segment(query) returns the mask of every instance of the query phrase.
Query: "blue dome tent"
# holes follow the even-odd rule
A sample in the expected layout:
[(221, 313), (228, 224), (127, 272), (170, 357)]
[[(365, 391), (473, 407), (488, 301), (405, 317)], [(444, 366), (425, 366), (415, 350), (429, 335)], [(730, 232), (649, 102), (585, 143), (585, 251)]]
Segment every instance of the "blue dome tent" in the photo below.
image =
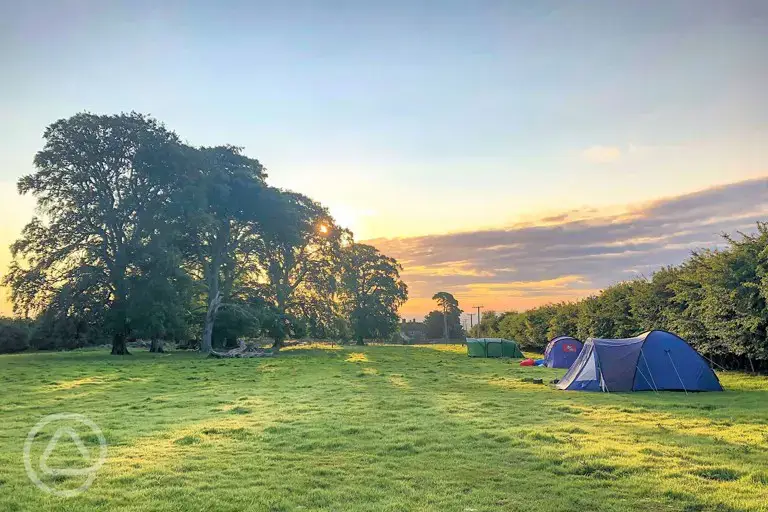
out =
[(702, 356), (680, 337), (666, 331), (654, 330), (642, 334), (634, 338), (620, 339), (603, 339), (591, 338), (587, 340), (578, 358), (557, 385), (560, 390), (572, 390), (620, 392), (653, 390), (698, 391), (723, 391), (721, 384)]
[(569, 368), (578, 357), (582, 349), (582, 343), (578, 340), (569, 336), (561, 336), (553, 339), (549, 342), (545, 350), (545, 365), (551, 368)]

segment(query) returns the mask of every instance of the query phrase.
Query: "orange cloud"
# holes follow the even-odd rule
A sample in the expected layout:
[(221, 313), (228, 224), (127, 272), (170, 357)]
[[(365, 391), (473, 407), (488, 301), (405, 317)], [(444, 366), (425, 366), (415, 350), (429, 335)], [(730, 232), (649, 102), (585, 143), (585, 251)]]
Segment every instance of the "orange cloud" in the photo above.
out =
[(465, 311), (478, 304), (497, 310), (529, 308), (550, 302), (578, 299), (596, 293), (607, 285), (639, 275), (649, 275), (662, 266), (679, 263), (689, 256), (691, 250), (704, 247), (715, 248), (724, 242), (720, 234), (754, 230), (755, 222), (768, 218), (768, 177), (703, 190), (698, 192), (637, 205), (627, 205), (620, 209), (601, 213), (591, 209), (568, 212), (501, 228), (403, 238), (369, 240), (383, 252), (400, 260), (404, 265), (403, 278), (409, 286), (410, 301), (402, 309), (407, 316), (420, 316), (436, 308), (430, 297), (438, 291), (446, 291), (455, 295)]
[(427, 265), (409, 265), (407, 268), (408, 275), (429, 276), (460, 276), (483, 277), (491, 277), (496, 274), (488, 270), (477, 269), (472, 267), (470, 262), (465, 260), (463, 261), (455, 261), (445, 262), (435, 265), (425, 266)]
[(589, 281), (585, 280), (584, 276), (574, 275), (567, 275), (556, 278), (537, 281), (516, 281), (501, 283), (475, 283), (464, 286), (470, 292), (479, 292), (485, 295), (497, 294), (506, 295), (519, 295), (528, 294), (534, 292), (558, 290), (567, 290), (577, 285), (588, 285)]

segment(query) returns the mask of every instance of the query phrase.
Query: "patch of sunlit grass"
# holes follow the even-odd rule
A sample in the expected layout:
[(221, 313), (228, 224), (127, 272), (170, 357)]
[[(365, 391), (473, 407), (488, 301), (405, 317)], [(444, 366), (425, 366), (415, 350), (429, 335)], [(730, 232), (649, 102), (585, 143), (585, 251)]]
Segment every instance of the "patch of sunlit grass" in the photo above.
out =
[(281, 349), (282, 352), (286, 352), (302, 350), (316, 350), (337, 351), (342, 350), (342, 346), (337, 344), (323, 343), (308, 343), (299, 345), (295, 345), (287, 347)]
[(422, 345), (414, 345), (413, 348), (419, 348), (428, 349), (441, 352), (445, 352), (457, 354), (462, 354), (466, 355), (467, 350), (466, 345), (458, 344), (424, 344)]
[(351, 352), (345, 360), (346, 362), (359, 363), (370, 362), (366, 354), (361, 352)]
[(87, 385), (99, 385), (107, 383), (114, 379), (113, 375), (108, 376), (102, 376), (88, 377), (58, 382), (52, 385), (51, 388), (57, 390), (67, 390)]

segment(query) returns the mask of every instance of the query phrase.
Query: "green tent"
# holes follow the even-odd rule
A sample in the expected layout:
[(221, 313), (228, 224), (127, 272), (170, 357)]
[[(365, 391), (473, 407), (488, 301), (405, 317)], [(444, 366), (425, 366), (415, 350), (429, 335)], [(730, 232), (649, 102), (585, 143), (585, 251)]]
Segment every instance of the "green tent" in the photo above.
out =
[(468, 356), (473, 357), (486, 357), (486, 345), (485, 341), (481, 339), (467, 338), (466, 340)]
[(486, 339), (486, 357), (503, 357), (503, 346), (501, 340)]
[(522, 358), (524, 357), (515, 341), (498, 338), (466, 338), (468, 356), (473, 357), (499, 357)]
[(523, 358), (525, 357), (518, 345), (515, 341), (503, 339), (502, 342), (502, 357), (519, 358)]

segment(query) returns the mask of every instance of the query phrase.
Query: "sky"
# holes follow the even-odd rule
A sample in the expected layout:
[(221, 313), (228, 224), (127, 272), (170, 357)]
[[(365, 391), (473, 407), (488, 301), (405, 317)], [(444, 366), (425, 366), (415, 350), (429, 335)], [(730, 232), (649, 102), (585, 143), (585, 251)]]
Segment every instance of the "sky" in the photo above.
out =
[[(768, 163), (768, 2), (707, 0), (551, 2), (482, 1), (174, 1), (12, 0), (0, 3), (0, 269), (8, 267), (7, 246), (33, 214), (34, 200), (16, 195), (15, 180), (31, 171), (45, 125), (80, 111), (111, 113), (133, 110), (153, 115), (195, 145), (236, 144), (267, 167), (271, 184), (304, 192), (328, 206), (339, 222), (402, 261), (412, 297), (402, 314), (419, 317), (434, 307), (429, 299), (436, 291), (454, 292), (465, 310), (478, 301), (497, 310), (529, 307), (548, 301), (582, 297), (616, 281), (682, 261), (695, 247), (717, 247), (721, 232), (732, 233), (766, 219)], [(692, 202), (702, 217), (679, 220)], [(615, 249), (631, 243), (630, 255)], [(0, 311), (9, 307), (0, 297)]]

